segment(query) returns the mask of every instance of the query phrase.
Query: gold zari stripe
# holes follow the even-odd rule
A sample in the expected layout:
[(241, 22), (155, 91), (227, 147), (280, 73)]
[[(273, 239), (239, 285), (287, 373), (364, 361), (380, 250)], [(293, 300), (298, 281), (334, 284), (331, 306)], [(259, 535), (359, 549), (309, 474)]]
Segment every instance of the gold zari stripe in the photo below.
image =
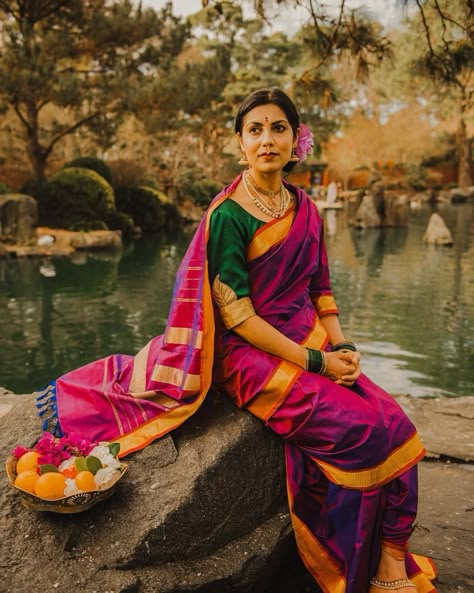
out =
[[(200, 387), (200, 375), (190, 374), (188, 372), (184, 378), (185, 373), (180, 369), (163, 365), (157, 365), (154, 370), (151, 379), (154, 381), (166, 383), (180, 387), (181, 387), (186, 391), (199, 391)], [(183, 378), (185, 383), (183, 385)]]
[(230, 303), (230, 304), (223, 306), (219, 309), (225, 328), (230, 329), (256, 314), (251, 299), (248, 297), (244, 297)]
[(136, 393), (145, 392), (146, 382), (146, 370), (149, 351), (151, 343), (151, 341), (136, 354), (134, 358), (132, 375), (129, 387), (129, 391), (133, 393), (138, 392)]
[[(178, 327), (167, 327), (165, 331), (164, 337), (164, 341), (168, 343), (178, 344), (191, 345), (196, 348), (200, 348), (202, 343), (203, 332), (199, 330), (194, 330), (190, 328)], [(194, 337), (194, 342), (192, 341)]]
[(400, 470), (407, 467), (423, 457), (425, 450), (417, 433), (400, 447), (393, 452), (387, 459), (375, 467), (365, 470), (343, 470), (318, 459), (315, 460), (319, 467), (330, 481), (334, 483), (348, 488), (361, 489), (367, 489), (377, 487), (387, 482), (395, 476), (400, 474)]
[(261, 228), (255, 235), (248, 247), (247, 252), (247, 261), (250, 261), (264, 254), (276, 244), (284, 239), (287, 235), (293, 223), (295, 212), (292, 208), (284, 217)]

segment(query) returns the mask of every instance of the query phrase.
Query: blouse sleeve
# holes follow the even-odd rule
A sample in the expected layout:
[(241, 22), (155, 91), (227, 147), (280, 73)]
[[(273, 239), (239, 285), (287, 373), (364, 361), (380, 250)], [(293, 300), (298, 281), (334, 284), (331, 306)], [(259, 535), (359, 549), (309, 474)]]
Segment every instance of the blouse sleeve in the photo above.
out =
[(249, 232), (244, 223), (231, 212), (220, 208), (212, 213), (211, 218), (209, 237), (207, 249), (210, 281), (214, 300), (218, 307), (225, 326), (229, 329), (256, 314), (250, 298), (249, 282), (246, 261), (247, 246), (249, 241)]
[(318, 268), (311, 278), (309, 290), (311, 299), (319, 317), (330, 314), (338, 314), (338, 308), (331, 289), (330, 278), (327, 254), (324, 239), (324, 228), (321, 220), (321, 229), (319, 251), (319, 259)]

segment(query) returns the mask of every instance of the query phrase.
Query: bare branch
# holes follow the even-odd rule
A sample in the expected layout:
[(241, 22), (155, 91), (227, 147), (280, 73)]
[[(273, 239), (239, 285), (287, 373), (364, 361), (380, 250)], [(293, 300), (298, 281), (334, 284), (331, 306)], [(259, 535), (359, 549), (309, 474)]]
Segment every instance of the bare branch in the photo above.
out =
[(55, 137), (45, 149), (45, 156), (48, 156), (50, 154), (54, 147), (61, 139), (75, 131), (77, 129), (89, 122), (98, 117), (100, 113), (96, 112), (80, 120), (70, 127), (65, 129)]

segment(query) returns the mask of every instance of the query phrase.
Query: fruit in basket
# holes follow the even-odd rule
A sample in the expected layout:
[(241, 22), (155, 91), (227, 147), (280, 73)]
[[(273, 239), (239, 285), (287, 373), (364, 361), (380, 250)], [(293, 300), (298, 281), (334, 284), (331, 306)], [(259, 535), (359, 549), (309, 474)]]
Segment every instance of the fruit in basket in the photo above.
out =
[(79, 472), (74, 478), (77, 486), (81, 491), (86, 492), (96, 490), (96, 486), (94, 476), (90, 471), (85, 470)]
[(14, 484), (16, 486), (31, 493), (35, 493), (35, 486), (37, 479), (38, 481), (39, 476), (37, 472), (33, 470), (25, 470), (18, 474), (15, 479)]
[(38, 466), (38, 459), (41, 455), (35, 451), (28, 451), (21, 456), (18, 460), (16, 470), (17, 474), (21, 474), (23, 472), (27, 470), (31, 470), (36, 471)]
[(48, 472), (39, 476), (35, 484), (34, 491), (36, 495), (42, 498), (50, 500), (58, 499), (63, 497), (66, 484), (66, 477), (57, 472)]

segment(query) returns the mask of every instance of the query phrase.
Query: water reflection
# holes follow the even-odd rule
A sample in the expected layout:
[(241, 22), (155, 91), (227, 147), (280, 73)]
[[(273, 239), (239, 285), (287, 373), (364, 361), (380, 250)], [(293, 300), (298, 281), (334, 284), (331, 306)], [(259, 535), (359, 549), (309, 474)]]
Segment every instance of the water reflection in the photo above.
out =
[[(363, 369), (376, 381), (393, 393), (404, 392), (419, 396), (450, 395), (474, 395), (474, 204), (438, 207), (456, 241), (452, 248), (438, 248), (423, 244), (422, 238), (432, 211), (427, 207), (411, 212), (409, 226), (400, 228), (355, 230), (347, 226), (347, 212), (330, 210), (324, 213), (327, 243), (333, 284), (345, 333), (358, 343), (363, 355)], [(128, 245), (117, 255), (80, 254), (73, 259), (38, 260), (34, 259), (0, 260), (0, 385), (21, 393), (29, 392), (68, 370), (113, 353), (135, 353), (150, 339), (164, 330), (176, 271), (192, 233), (188, 231), (182, 237), (148, 236)]]

